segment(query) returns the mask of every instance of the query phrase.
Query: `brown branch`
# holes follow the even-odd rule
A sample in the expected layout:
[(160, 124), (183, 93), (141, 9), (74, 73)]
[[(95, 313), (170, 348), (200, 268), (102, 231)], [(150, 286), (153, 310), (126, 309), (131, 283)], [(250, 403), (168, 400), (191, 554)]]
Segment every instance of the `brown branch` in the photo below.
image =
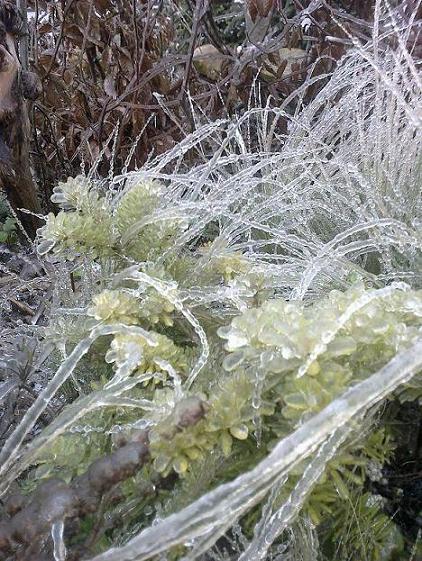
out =
[(193, 55), (195, 48), (198, 33), (200, 24), (207, 11), (209, 7), (209, 0), (198, 0), (195, 6), (194, 13), (192, 30), (189, 44), (188, 53), (184, 76), (181, 90), (181, 94), (183, 97), (186, 93), (187, 86), (189, 79), (192, 63)]
[[(99, 508), (104, 508), (104, 501), (111, 488), (115, 488), (120, 483), (134, 475), (149, 460), (149, 448), (148, 431), (140, 431), (128, 441), (123, 440), (122, 446), (112, 453), (93, 462), (84, 474), (76, 477), (68, 484), (59, 478), (50, 479), (39, 485), (30, 498), (14, 495), (10, 496), (5, 503), (5, 510), (8, 517), (0, 521), (0, 554), (6, 554), (11, 559), (30, 561), (38, 561), (43, 558), (45, 547), (48, 541), (52, 526), (55, 522), (66, 521), (71, 535), (78, 529), (77, 520), (85, 516), (97, 513)], [(195, 424), (206, 414), (207, 406), (200, 398), (191, 397), (175, 405), (174, 426), (170, 425), (165, 437), (171, 439), (177, 433)], [(78, 549), (71, 559), (79, 559), (84, 552)], [(87, 539), (85, 544), (91, 544), (96, 539)], [(99, 534), (98, 520), (94, 530)]]
[(70, 0), (69, 4), (65, 6), (63, 13), (63, 17), (58, 38), (55, 45), (54, 53), (46, 72), (42, 79), (46, 81), (51, 72), (53, 68), (57, 58), (58, 54), (64, 35), (64, 30), (66, 21), (66, 17), (72, 7), (74, 0)]
[(29, 306), (25, 303), (19, 301), (14, 298), (10, 297), (9, 300), (13, 305), (23, 313), (26, 315), (34, 316), (34, 310)]
[(16, 8), (12, 3), (2, 0), (0, 4), (0, 189), (4, 190), (11, 204), (28, 233), (34, 237), (37, 228), (41, 225), (38, 219), (30, 214), (18, 212), (20, 208), (24, 208), (35, 213), (40, 213), (41, 209), (37, 197), (35, 184), (32, 177), (29, 161), (29, 149), (28, 145), (29, 125), (25, 97), (35, 98), (38, 92), (37, 82), (32, 73), (22, 72), (20, 62), (17, 53), (16, 42), (22, 31), (22, 21)]
[(100, 504), (102, 497), (109, 487), (126, 479), (135, 474), (138, 469), (143, 466), (149, 456), (148, 439), (147, 432), (142, 432), (135, 439), (123, 446), (110, 455), (95, 461), (89, 468), (86, 473), (76, 478), (69, 484), (59, 479), (50, 479), (39, 485), (33, 494), (29, 503), (25, 504), (24, 497), (16, 507), (16, 497), (12, 496), (6, 503), (5, 508), (11, 518), (0, 523), (0, 551), (9, 554), (23, 548), (33, 547), (36, 542), (40, 550), (45, 539), (50, 533), (52, 524), (56, 521), (81, 517), (87, 514), (94, 513)]

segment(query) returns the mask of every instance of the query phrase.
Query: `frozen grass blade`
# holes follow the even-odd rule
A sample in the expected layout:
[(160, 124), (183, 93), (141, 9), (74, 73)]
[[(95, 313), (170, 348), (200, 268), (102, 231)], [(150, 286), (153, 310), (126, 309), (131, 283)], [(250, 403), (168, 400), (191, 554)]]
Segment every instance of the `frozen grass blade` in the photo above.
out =
[(148, 559), (178, 544), (182, 544), (216, 529), (215, 540), (219, 537), (218, 529), (229, 521), (235, 521), (263, 498), (276, 479), (287, 473), (296, 463), (316, 450), (329, 436), (348, 424), (357, 416), (362, 414), (412, 377), (422, 366), (422, 339), (409, 350), (396, 356), (386, 366), (366, 380), (348, 390), (321, 412), (286, 438), (279, 442), (271, 454), (250, 471), (208, 493), (181, 511), (146, 529), (122, 547), (112, 549), (91, 559), (91, 561), (140, 561)]

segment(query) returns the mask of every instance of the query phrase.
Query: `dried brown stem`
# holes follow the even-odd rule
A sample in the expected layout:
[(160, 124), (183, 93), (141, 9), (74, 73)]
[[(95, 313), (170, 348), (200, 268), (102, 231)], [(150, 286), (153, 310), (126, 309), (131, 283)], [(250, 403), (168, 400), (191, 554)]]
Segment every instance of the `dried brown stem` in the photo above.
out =
[[(5, 503), (6, 518), (0, 521), (0, 554), (6, 554), (16, 561), (38, 561), (45, 552), (45, 548), (50, 548), (49, 537), (53, 523), (66, 521), (66, 525), (77, 530), (79, 518), (97, 513), (97, 520), (93, 530), (94, 534), (86, 539), (85, 546), (93, 544), (101, 531), (101, 523), (98, 519), (98, 511), (104, 508), (104, 502), (112, 489), (116, 489), (117, 485), (135, 474), (149, 460), (149, 448), (148, 431), (139, 431), (128, 441), (122, 440), (122, 446), (112, 453), (93, 462), (84, 474), (74, 478), (69, 484), (58, 478), (50, 479), (39, 485), (29, 499), (16, 494), (9, 497)], [(198, 398), (191, 398), (178, 404), (176, 418), (174, 426), (169, 426), (167, 438), (171, 439), (176, 433), (197, 423), (205, 415), (207, 405)], [(72, 559), (79, 559), (83, 552), (84, 547), (73, 552)]]
[(27, 504), (23, 497), (16, 506), (16, 496), (12, 496), (6, 503), (5, 509), (12, 517), (0, 523), (0, 551), (10, 554), (25, 549), (34, 548), (34, 544), (38, 543), (38, 550), (41, 551), (44, 541), (51, 531), (53, 522), (79, 518), (85, 515), (94, 513), (100, 505), (102, 498), (109, 488), (135, 474), (138, 469), (147, 461), (149, 453), (147, 432), (143, 432), (131, 441), (111, 454), (95, 461), (84, 474), (76, 478), (69, 484), (59, 479), (50, 479), (38, 486)]
[(21, 213), (18, 209), (23, 208), (36, 213), (40, 213), (41, 209), (37, 198), (36, 187), (32, 177), (29, 161), (29, 149), (28, 145), (29, 131), (29, 123), (25, 98), (34, 99), (39, 92), (38, 82), (33, 74), (21, 70), (21, 64), (18, 57), (16, 42), (22, 31), (22, 20), (14, 4), (3, 0), (0, 3), (0, 189), (4, 190), (11, 204), (29, 235), (34, 236), (37, 229), (41, 224), (37, 218), (27, 213)]

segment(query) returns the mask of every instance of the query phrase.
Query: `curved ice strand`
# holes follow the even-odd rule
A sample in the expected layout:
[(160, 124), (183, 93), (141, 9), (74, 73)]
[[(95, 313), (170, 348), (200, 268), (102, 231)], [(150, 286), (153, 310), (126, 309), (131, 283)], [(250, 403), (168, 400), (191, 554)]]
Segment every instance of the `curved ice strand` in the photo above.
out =
[(248, 547), (239, 558), (238, 561), (262, 561), (266, 559), (269, 549), (277, 538), (294, 520), (299, 513), (304, 503), (315, 485), (323, 473), (328, 462), (332, 459), (339, 447), (343, 442), (353, 427), (346, 425), (333, 433), (321, 447), (315, 456), (308, 465), (301, 478), (288, 498), (280, 508), (275, 513), (268, 517), (262, 519), (262, 523), (258, 527), (253, 540)]
[(234, 521), (262, 499), (277, 479), (288, 472), (291, 468), (314, 451), (333, 433), (346, 425), (357, 415), (361, 415), (370, 407), (387, 396), (399, 385), (408, 381), (422, 366), (422, 340), (418, 340), (411, 348), (393, 358), (388, 364), (364, 381), (349, 389), (322, 411), (278, 443), (271, 453), (252, 470), (216, 488), (180, 511), (164, 519), (157, 524), (142, 531), (123, 546), (119, 548), (113, 548), (91, 559), (91, 561), (144, 561), (178, 544), (182, 544), (221, 527), (230, 520)]
[(53, 541), (53, 551), (54, 561), (65, 561), (67, 554), (66, 547), (64, 541), (64, 522), (65, 521), (61, 520), (52, 524), (51, 532), (51, 536)]

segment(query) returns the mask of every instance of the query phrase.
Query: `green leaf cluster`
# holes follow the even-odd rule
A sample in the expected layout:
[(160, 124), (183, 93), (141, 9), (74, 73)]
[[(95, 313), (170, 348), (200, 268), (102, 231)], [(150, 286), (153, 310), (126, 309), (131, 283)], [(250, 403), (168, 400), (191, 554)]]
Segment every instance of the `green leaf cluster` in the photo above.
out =
[[(107, 453), (113, 446), (112, 432), (117, 426), (128, 436), (142, 424), (150, 429), (151, 477), (173, 478), (173, 494), (187, 502), (186, 490), (197, 488), (198, 470), (208, 462), (213, 468), (214, 481), (224, 481), (251, 467), (280, 439), (317, 413), (349, 387), (373, 373), (419, 338), (422, 325), (422, 293), (400, 283), (375, 290), (358, 281), (345, 291), (333, 290), (315, 302), (285, 300), (269, 291), (264, 276), (246, 254), (233, 250), (220, 238), (199, 240), (188, 248), (180, 244), (179, 259), (166, 259), (168, 250), (179, 243), (190, 217), (163, 204), (163, 186), (157, 182), (139, 182), (111, 198), (92, 182), (81, 176), (58, 186), (53, 199), (63, 207), (57, 216), (50, 215), (41, 233), (40, 251), (90, 259), (116, 276), (104, 276), (86, 311), (86, 332), (96, 325), (117, 324), (122, 329), (87, 356), (110, 366), (90, 386), (100, 393), (115, 375), (130, 378), (136, 383), (121, 396), (132, 404), (147, 403), (147, 410), (116, 405), (82, 419), (89, 430), (83, 438), (76, 432), (64, 433), (39, 459), (39, 476), (62, 470), (66, 474), (86, 466), (93, 456)], [(365, 485), (372, 472), (387, 462), (395, 446), (380, 418), (363, 434), (358, 426), (329, 465), (307, 500), (304, 512), (321, 531), (329, 551), (348, 518), (351, 504), (357, 505), (353, 513), (366, 528), (373, 527), (371, 540), (374, 561), (385, 550), (387, 539), (383, 524), (386, 520), (379, 508), (369, 504)], [(284, 501), (306, 468), (306, 461), (297, 466), (278, 499)], [(421, 396), (418, 378), (397, 394), (402, 399), (412, 399), (416, 393)], [(205, 348), (201, 336), (207, 338), (207, 361), (190, 384), (190, 375)], [(215, 293), (227, 290), (233, 301), (216, 312)], [(349, 533), (339, 558), (348, 558), (346, 552), (358, 542), (358, 535)], [(200, 404), (201, 415), (193, 422), (184, 422), (190, 406)], [(128, 504), (135, 500), (130, 483), (125, 486)], [(74, 466), (75, 446), (79, 446), (81, 461), (78, 467)], [(142, 513), (136, 508), (133, 523), (142, 522)], [(192, 312), (204, 327), (200, 337)], [(204, 493), (214, 482), (202, 479)]]

